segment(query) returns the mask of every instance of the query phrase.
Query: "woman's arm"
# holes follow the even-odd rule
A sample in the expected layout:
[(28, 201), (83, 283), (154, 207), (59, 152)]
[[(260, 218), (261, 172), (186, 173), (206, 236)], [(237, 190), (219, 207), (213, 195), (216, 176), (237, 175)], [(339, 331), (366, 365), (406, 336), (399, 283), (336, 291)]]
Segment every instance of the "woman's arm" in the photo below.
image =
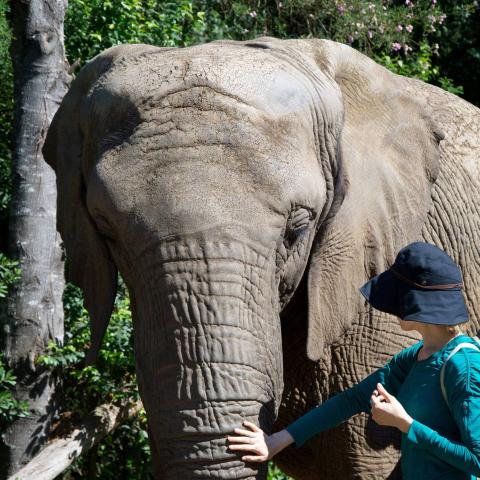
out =
[(256, 453), (254, 457), (241, 457), (250, 461), (265, 461), (293, 442), (298, 448), (313, 436), (336, 426), (352, 416), (363, 411), (369, 413), (371, 407), (370, 400), (377, 383), (385, 383), (392, 391), (396, 392), (411, 368), (421, 344), (417, 343), (394, 356), (390, 362), (367, 377), (362, 381), (350, 388), (330, 398), (304, 415), (281, 431), (269, 436), (256, 426), (249, 422), (243, 423), (251, 428), (253, 432), (237, 428), (234, 433), (242, 436), (228, 436), (230, 450), (249, 451)]
[(407, 439), (418, 447), (427, 450), (435, 455), (445, 462), (453, 466), (462, 471), (476, 476), (480, 476), (480, 445), (476, 442), (470, 442), (462, 433), (462, 443), (447, 439), (425, 425), (414, 420), (407, 434)]
[(332, 397), (285, 428), (295, 440), (295, 445), (299, 447), (316, 434), (334, 427), (338, 425), (352, 416), (361, 412), (370, 413), (372, 392), (376, 389), (378, 383), (385, 385), (386, 389), (396, 394), (416, 359), (417, 354), (423, 343), (419, 342), (395, 355), (385, 366), (377, 370), (352, 387)]
[(476, 476), (480, 476), (480, 353), (469, 349), (463, 349), (451, 358), (447, 364), (446, 369), (445, 384), (447, 395), (448, 404), (460, 432), (461, 442), (449, 440), (420, 422), (414, 420), (408, 432), (407, 439), (418, 447), (427, 450), (458, 469)]
[(227, 438), (230, 443), (229, 450), (254, 452), (255, 456), (244, 456), (241, 460), (260, 462), (268, 460), (295, 441), (297, 447), (301, 445), (309, 438), (317, 433), (328, 429), (337, 425), (357, 412), (358, 407), (349, 389), (329, 399), (300, 418), (284, 429), (269, 436), (253, 423), (245, 421), (244, 425), (249, 427), (251, 431), (235, 428), (234, 432), (241, 436), (228, 436)]

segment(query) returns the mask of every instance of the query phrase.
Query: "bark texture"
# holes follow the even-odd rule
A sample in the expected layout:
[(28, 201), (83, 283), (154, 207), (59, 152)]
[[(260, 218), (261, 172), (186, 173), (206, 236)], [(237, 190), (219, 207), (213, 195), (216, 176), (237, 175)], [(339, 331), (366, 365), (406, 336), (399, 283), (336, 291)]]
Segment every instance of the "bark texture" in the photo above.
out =
[(17, 375), (16, 399), (29, 401), (30, 417), (16, 420), (2, 435), (0, 477), (15, 472), (37, 452), (46, 439), (57, 409), (55, 397), (56, 381), (48, 372), (36, 367), (35, 361), (50, 341), (63, 342), (63, 315), (62, 296), (64, 288), (63, 259), (59, 235), (56, 230), (56, 183), (54, 171), (44, 161), (41, 150), (48, 127), (57, 108), (67, 89), (70, 79), (64, 54), (63, 23), (67, 0), (17, 0), (10, 3), (13, 29), (12, 56), (14, 71), (14, 88), (13, 187), (9, 229), (9, 255), (20, 262), (21, 277), (12, 290), (7, 302), (7, 314), (4, 323), (4, 336), (6, 359)]

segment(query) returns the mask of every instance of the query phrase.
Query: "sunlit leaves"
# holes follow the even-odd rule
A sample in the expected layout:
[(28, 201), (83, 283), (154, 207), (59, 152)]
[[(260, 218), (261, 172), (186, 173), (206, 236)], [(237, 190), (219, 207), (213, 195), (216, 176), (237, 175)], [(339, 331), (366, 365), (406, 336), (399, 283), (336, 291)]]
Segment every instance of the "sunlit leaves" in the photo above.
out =
[[(195, 8), (192, 0), (161, 1), (155, 0), (126, 0), (122, 1), (84, 0), (70, 0), (65, 23), (65, 38), (68, 57), (70, 61), (80, 60), (81, 65), (108, 47), (122, 43), (143, 43), (161, 46), (183, 46), (204, 41), (205, 21), (205, 13)], [(78, 22), (79, 17), (82, 21)]]
[(8, 369), (4, 363), (3, 356), (4, 355), (0, 354), (0, 430), (4, 430), (5, 426), (16, 418), (28, 416), (28, 402), (19, 402), (13, 398), (12, 390), (15, 386), (17, 380), (12, 370)]
[(0, 299), (5, 298), (7, 294), (9, 288), (19, 277), (20, 273), (20, 269), (18, 266), (18, 262), (10, 259), (2, 253), (0, 251)]
[[(56, 371), (63, 379), (63, 396), (62, 409), (66, 412), (73, 412), (78, 419), (85, 416), (102, 403), (114, 402), (127, 397), (133, 399), (138, 398), (133, 355), (132, 323), (128, 293), (121, 279), (114, 309), (100, 352), (98, 365), (85, 367), (84, 362), (85, 354), (90, 344), (89, 316), (84, 307), (81, 290), (68, 283), (64, 295), (65, 317), (65, 345), (50, 344), (47, 354), (37, 358), (37, 364), (50, 367)], [(146, 430), (146, 421), (144, 411), (139, 418), (129, 421), (107, 437), (86, 457), (80, 457), (64, 475), (67, 480), (71, 475), (90, 476), (105, 479), (116, 479), (120, 473), (126, 478), (150, 478), (149, 448)], [(97, 459), (94, 468), (88, 458), (93, 453)]]

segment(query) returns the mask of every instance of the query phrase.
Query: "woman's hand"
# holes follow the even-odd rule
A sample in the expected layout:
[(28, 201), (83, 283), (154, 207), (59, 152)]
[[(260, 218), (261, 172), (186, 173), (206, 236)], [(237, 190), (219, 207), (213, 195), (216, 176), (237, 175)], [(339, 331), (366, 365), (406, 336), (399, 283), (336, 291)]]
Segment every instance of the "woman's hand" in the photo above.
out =
[(377, 388), (372, 394), (371, 399), (371, 403), (372, 407), (371, 412), (373, 420), (380, 425), (389, 426), (393, 426), (399, 428), (402, 432), (407, 433), (413, 420), (408, 414), (398, 400), (392, 395), (386, 391), (382, 384), (378, 383)]
[(265, 434), (261, 429), (254, 424), (248, 421), (244, 421), (243, 425), (249, 428), (250, 430), (235, 428), (234, 432), (241, 436), (228, 436), (227, 440), (232, 443), (227, 447), (233, 451), (245, 451), (252, 452), (256, 455), (247, 455), (242, 457), (242, 461), (253, 462), (263, 462), (269, 460), (277, 453), (294, 441), (290, 434), (285, 430), (269, 435)]

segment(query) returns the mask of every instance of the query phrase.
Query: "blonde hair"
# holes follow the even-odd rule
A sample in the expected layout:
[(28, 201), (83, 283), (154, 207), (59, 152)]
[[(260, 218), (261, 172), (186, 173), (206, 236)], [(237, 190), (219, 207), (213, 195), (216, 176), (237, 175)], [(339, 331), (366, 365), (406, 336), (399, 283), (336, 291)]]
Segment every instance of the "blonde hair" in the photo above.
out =
[(458, 325), (450, 325), (446, 326), (446, 329), (449, 333), (458, 335), (458, 334), (462, 333), (462, 330), (460, 326)]

